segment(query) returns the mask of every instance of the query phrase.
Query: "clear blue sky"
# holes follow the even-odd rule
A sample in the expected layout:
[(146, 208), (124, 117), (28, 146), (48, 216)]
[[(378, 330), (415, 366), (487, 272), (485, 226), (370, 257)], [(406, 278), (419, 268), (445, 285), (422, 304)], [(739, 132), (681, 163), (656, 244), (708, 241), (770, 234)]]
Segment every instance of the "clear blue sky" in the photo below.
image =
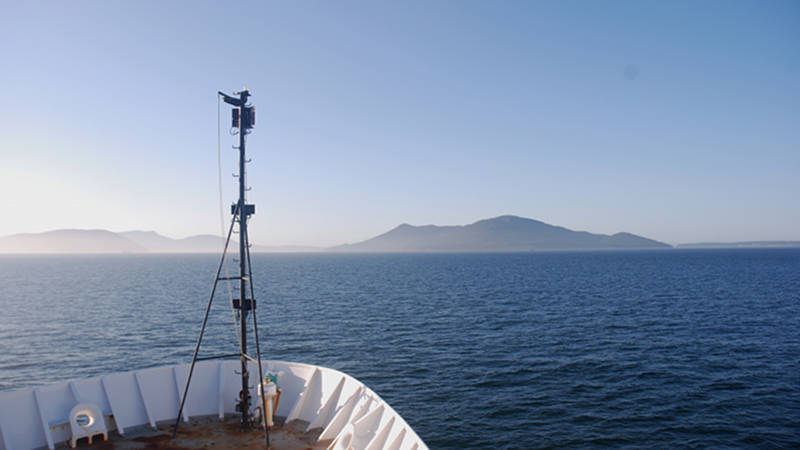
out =
[[(251, 223), (252, 241), (261, 244), (331, 245), (365, 239), (400, 224), (462, 224), (502, 214), (516, 214), (575, 229), (606, 233), (626, 231), (669, 242), (800, 239), (800, 1), (617, 2), (526, 1), (294, 2), (95, 2), (4, 2), (0, 22), (0, 235), (60, 228), (152, 229), (174, 237), (218, 232), (216, 128), (217, 90), (232, 91), (249, 86), (257, 109), (257, 126), (249, 140), (251, 197), (258, 210)], [(226, 204), (235, 197), (233, 140), (223, 128)]]

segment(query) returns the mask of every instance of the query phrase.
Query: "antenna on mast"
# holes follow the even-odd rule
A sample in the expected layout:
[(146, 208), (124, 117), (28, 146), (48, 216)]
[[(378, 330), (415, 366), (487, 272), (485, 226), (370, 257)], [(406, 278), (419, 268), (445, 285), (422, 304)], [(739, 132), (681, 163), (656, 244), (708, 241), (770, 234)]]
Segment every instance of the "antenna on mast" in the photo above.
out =
[[(246, 203), (246, 165), (249, 161), (246, 157), (246, 136), (255, 125), (255, 108), (247, 103), (251, 92), (246, 88), (232, 96), (218, 91), (224, 102), (232, 106), (232, 127), (238, 128), (239, 140), (239, 170), (237, 175), (239, 184), (239, 197), (237, 202), (231, 205), (232, 219), (199, 335), (172, 436), (176, 436), (194, 368), (197, 361), (238, 356), (241, 363), (241, 387), (235, 409), (241, 415), (241, 427), (242, 431), (252, 429), (254, 421), (251, 414), (250, 373), (248, 366), (249, 361), (257, 362), (259, 374), (259, 383), (263, 383), (263, 373), (258, 335), (257, 317), (255, 313), (256, 303), (254, 292), (247, 226), (249, 217), (255, 213), (255, 205)], [(197, 358), (217, 285), (220, 280), (239, 280), (239, 299), (233, 299), (232, 303), (239, 326), (240, 334), (238, 354)], [(238, 223), (239, 229), (239, 275), (235, 277), (220, 277), (234, 227)], [(257, 355), (255, 359), (247, 353), (247, 319), (252, 310), (253, 328)], [(266, 395), (261, 395), (261, 403), (259, 407), (264, 424), (266, 445), (269, 449), (269, 434), (266, 404)]]

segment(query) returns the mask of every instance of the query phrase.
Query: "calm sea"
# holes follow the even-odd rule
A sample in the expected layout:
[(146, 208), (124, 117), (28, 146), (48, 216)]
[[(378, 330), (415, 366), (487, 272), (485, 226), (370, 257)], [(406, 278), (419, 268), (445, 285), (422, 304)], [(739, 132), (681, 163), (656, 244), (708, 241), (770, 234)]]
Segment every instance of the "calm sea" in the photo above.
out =
[[(787, 447), (800, 445), (800, 249), (751, 249), (519, 254), (433, 255), (253, 255), (263, 353), (268, 358), (310, 363), (340, 369), (365, 382), (393, 406), (432, 448), (509, 448), (618, 446), (649, 447)], [(217, 260), (214, 255), (146, 255), (142, 256), (2, 256), (0, 260), (0, 390), (19, 389), (52, 382), (190, 361)], [(235, 338), (224, 284), (204, 346), (206, 353), (235, 352)]]

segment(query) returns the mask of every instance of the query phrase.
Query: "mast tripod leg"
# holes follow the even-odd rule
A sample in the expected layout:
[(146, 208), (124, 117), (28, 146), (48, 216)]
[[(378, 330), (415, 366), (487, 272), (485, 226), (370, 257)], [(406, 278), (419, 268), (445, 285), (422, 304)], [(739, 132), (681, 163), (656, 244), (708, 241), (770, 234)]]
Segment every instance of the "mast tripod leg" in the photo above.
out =
[(196, 363), (199, 350), (207, 323), (211, 307), (218, 283), (221, 270), (223, 266), (234, 224), (233, 219), (230, 225), (222, 255), (216, 272), (215, 281), (213, 285), (206, 309), (197, 343), (193, 355), (189, 373), (187, 379), (184, 390), (175, 424), (172, 435), (173, 440), (177, 432), (187, 396), (194, 368)]
[[(254, 307), (253, 314), (253, 324), (257, 358), (258, 362), (259, 376), (260, 383), (264, 382), (261, 356), (256, 312)], [(266, 405), (266, 394), (263, 389), (263, 384), (262, 384), (261, 391), (262, 415), (264, 418), (265, 442), (266, 448), (270, 448), (270, 439)], [(254, 293), (254, 289), (252, 277), (252, 267), (250, 255), (250, 250), (249, 237), (246, 236), (242, 239), (246, 241), (248, 275), (250, 288), (251, 298), (255, 298)]]

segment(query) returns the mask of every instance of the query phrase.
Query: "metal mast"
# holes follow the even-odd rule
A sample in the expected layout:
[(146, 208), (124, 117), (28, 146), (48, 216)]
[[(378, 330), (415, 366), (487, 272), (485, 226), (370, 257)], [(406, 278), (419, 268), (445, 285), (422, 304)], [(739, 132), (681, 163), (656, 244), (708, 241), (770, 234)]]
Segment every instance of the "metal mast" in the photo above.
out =
[[(233, 106), (232, 115), (232, 127), (238, 129), (239, 139), (239, 174), (239, 197), (237, 202), (231, 206), (232, 220), (206, 310), (199, 337), (197, 342), (173, 434), (173, 438), (175, 437), (188, 392), (194, 368), (197, 361), (238, 356), (241, 364), (241, 389), (236, 407), (241, 416), (241, 430), (251, 430), (253, 423), (250, 412), (251, 408), (248, 361), (256, 361), (258, 366), (259, 384), (263, 379), (263, 374), (256, 316), (255, 312), (256, 304), (254, 293), (247, 226), (249, 216), (255, 214), (255, 205), (246, 203), (246, 164), (250, 161), (246, 160), (246, 136), (255, 124), (255, 108), (247, 103), (250, 93), (246, 88), (240, 92), (235, 93), (237, 97), (218, 92), (224, 102)], [(233, 299), (233, 307), (236, 311), (240, 330), (240, 350), (238, 354), (213, 356), (198, 358), (198, 354), (216, 290), (219, 280), (239, 280), (239, 299)], [(220, 277), (234, 225), (239, 222), (239, 275), (235, 277)], [(252, 309), (253, 327), (257, 355), (257, 359), (247, 354), (247, 317)], [(267, 425), (265, 395), (261, 395), (261, 413), (264, 423), (266, 447), (269, 447), (269, 431)], [(248, 287), (250, 294), (248, 299)]]
[[(252, 303), (247, 300), (247, 278), (246, 265), (248, 248), (246, 244), (248, 216), (254, 212), (254, 205), (247, 205), (245, 200), (246, 186), (246, 150), (245, 146), (247, 130), (252, 127), (251, 121), (253, 108), (246, 105), (250, 92), (246, 89), (238, 93), (239, 100), (222, 94), (225, 102), (238, 107), (239, 148), (239, 199), (232, 212), (239, 225), (239, 278), (240, 286), (239, 291), (240, 295), (239, 310), (241, 341), (241, 375), (242, 389), (240, 393), (240, 400), (236, 407), (241, 413), (241, 423), (243, 429), (249, 429), (250, 425), (249, 416), (250, 403), (248, 361), (247, 356), (247, 318), (248, 312), (252, 307)], [(234, 122), (237, 117), (234, 112)]]

